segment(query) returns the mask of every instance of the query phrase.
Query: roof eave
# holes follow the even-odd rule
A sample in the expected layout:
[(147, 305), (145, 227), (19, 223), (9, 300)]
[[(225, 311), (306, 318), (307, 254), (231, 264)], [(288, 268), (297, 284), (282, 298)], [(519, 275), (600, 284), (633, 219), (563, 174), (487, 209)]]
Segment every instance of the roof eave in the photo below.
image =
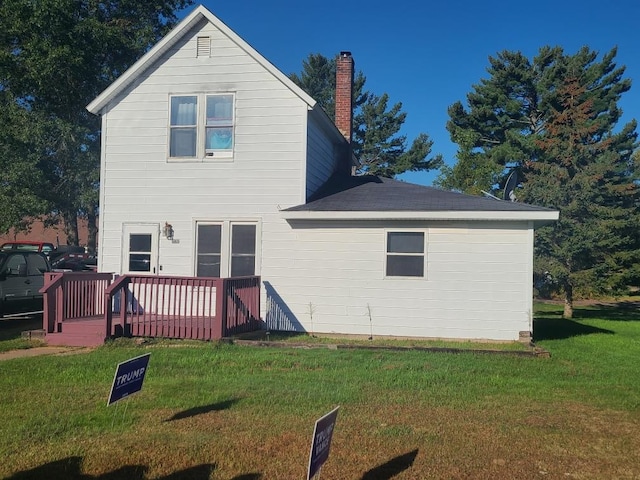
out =
[(529, 212), (517, 211), (489, 211), (485, 212), (479, 211), (320, 211), (298, 210), (290, 211), (284, 210), (280, 212), (282, 218), (289, 221), (304, 220), (388, 220), (453, 221), (533, 221), (536, 227), (558, 220), (559, 216), (559, 211), (533, 211)]

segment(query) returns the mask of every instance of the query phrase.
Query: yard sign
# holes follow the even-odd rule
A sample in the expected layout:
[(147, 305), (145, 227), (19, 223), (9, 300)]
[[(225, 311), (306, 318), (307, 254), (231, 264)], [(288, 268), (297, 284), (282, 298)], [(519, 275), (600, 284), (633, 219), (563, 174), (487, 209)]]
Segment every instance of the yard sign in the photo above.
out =
[(339, 407), (337, 407), (316, 421), (312, 439), (307, 480), (309, 480), (315, 476), (326, 461), (328, 459), (332, 436), (336, 421)]
[(118, 364), (111, 389), (107, 405), (108, 406), (115, 402), (141, 390), (150, 357), (150, 352)]

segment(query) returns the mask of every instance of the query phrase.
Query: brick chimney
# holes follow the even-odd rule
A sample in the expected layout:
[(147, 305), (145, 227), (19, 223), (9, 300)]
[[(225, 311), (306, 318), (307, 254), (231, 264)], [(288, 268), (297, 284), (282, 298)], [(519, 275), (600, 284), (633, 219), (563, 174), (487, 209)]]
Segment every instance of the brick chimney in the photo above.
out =
[(335, 104), (335, 123), (339, 130), (350, 144), (351, 143), (353, 130), (353, 115), (352, 98), (353, 80), (354, 64), (351, 52), (344, 51), (339, 54), (336, 63), (336, 81)]

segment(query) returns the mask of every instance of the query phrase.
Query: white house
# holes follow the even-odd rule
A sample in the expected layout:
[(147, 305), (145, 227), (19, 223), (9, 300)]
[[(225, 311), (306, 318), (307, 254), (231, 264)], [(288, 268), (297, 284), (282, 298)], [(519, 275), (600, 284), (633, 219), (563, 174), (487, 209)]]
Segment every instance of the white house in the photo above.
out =
[(532, 296), (534, 227), (558, 219), (558, 212), (518, 203), (469, 196), (377, 177), (350, 176), (352, 161), (348, 140), (351, 135), (350, 92), (353, 70), (352, 56), (344, 51), (338, 59), (337, 126), (316, 102), (204, 7), (199, 6), (86, 108), (102, 118), (99, 270), (119, 273), (142, 272), (159, 275), (202, 276), (262, 276), (262, 317), (270, 329), (292, 329), (317, 333), (507, 340), (515, 340), (532, 331)]

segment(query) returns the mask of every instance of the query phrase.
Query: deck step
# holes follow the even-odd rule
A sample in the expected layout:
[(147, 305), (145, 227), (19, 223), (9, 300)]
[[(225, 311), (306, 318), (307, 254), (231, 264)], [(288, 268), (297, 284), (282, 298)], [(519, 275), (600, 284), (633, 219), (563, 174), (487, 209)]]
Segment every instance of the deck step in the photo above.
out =
[(63, 346), (86, 347), (90, 347), (99, 346), (104, 344), (104, 333), (94, 333), (96, 334), (86, 333), (47, 333), (45, 337), (45, 342), (50, 346)]
[(45, 341), (48, 345), (63, 346), (94, 346), (103, 345), (105, 338), (105, 328), (104, 320), (100, 318), (94, 318), (90, 319), (84, 319), (72, 320), (63, 322), (60, 326), (61, 331), (52, 333), (47, 333), (45, 337)]

